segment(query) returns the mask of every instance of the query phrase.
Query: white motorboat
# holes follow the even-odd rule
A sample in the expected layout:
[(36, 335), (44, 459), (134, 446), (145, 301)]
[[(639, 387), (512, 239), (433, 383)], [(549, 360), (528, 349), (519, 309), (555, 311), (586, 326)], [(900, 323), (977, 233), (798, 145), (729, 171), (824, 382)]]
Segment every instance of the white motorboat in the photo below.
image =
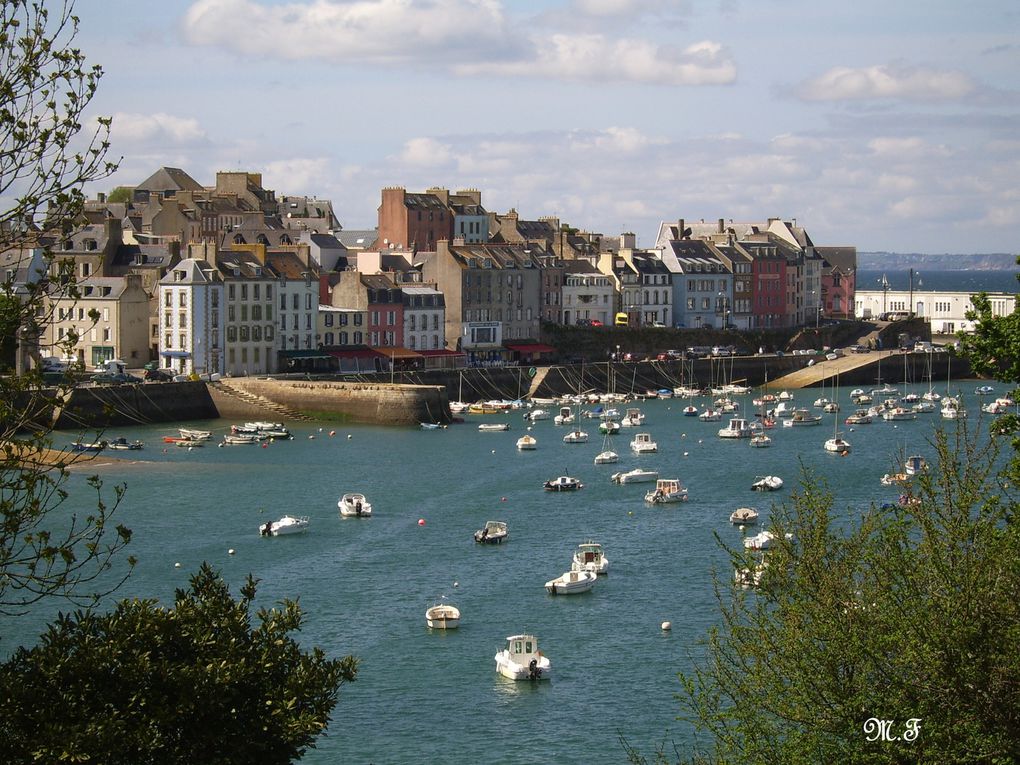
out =
[(440, 423), (420, 422), (420, 429), (425, 430), (434, 430), (445, 429), (446, 426)]
[(824, 397), (820, 397), (814, 401), (813, 406), (817, 408), (822, 408), (831, 402), (829, 398), (822, 396)]
[(478, 430), (482, 432), (501, 432), (510, 430), (510, 424), (505, 422), (503, 423), (483, 423), (478, 426)]
[(646, 416), (637, 408), (628, 408), (620, 423), (622, 427), (639, 427), (645, 423)]
[(584, 487), (579, 479), (568, 476), (559, 476), (559, 477), (545, 481), (543, 486), (546, 491), (558, 492), (571, 491), (575, 491)]
[(110, 441), (106, 444), (107, 448), (114, 450), (139, 450), (143, 448), (144, 444), (141, 440), (129, 441), (124, 437), (119, 437)]
[(564, 443), (588, 443), (588, 435), (586, 432), (576, 429), (566, 434), (562, 439)]
[(311, 519), (307, 516), (297, 516), (285, 515), (278, 520), (266, 522), (259, 527), (259, 532), (261, 536), (280, 536), (298, 533), (306, 531)]
[(757, 534), (743, 539), (743, 544), (745, 549), (754, 550), (765, 550), (771, 547), (775, 540), (775, 534), (768, 530), (764, 530)]
[(791, 401), (794, 399), (794, 395), (788, 391), (783, 391), (778, 394), (777, 398), (782, 402)]
[(517, 450), (535, 450), (537, 445), (537, 439), (529, 434), (525, 434), (517, 440), (516, 444)]
[(699, 412), (698, 408), (693, 405), (689, 405), (683, 408), (682, 413), (685, 416), (693, 417), (694, 416), (698, 416)]
[(455, 605), (441, 601), (428, 607), (425, 612), (425, 616), (427, 627), (434, 629), (454, 629), (458, 627), (461, 619), (461, 612)]
[(678, 503), (687, 501), (688, 497), (688, 489), (677, 479), (658, 479), (654, 490), (647, 492), (645, 496), (645, 501), (654, 504)]
[(991, 395), (994, 391), (994, 387), (987, 385), (981, 385), (976, 388), (974, 392), (978, 395)]
[(551, 595), (560, 595), (577, 594), (591, 590), (597, 579), (596, 573), (588, 570), (570, 570), (553, 579), (546, 582), (544, 586)]
[(557, 425), (573, 424), (575, 421), (575, 415), (570, 407), (561, 407), (560, 412), (554, 418), (554, 424)]
[(589, 540), (580, 544), (573, 555), (571, 566), (572, 570), (586, 570), (603, 575), (608, 574), (609, 566), (609, 560), (606, 556), (601, 543)]
[(945, 419), (964, 419), (966, 416), (966, 412), (963, 408), (958, 398), (950, 396), (942, 398), (941, 416)]
[(845, 418), (844, 423), (849, 425), (868, 424), (872, 424), (872, 416), (867, 409), (859, 408)]
[(548, 420), (551, 416), (548, 410), (538, 408), (530, 411), (523, 415), (524, 418), (533, 422), (541, 420)]
[(820, 424), (822, 420), (822, 416), (811, 413), (808, 409), (799, 408), (794, 410), (790, 418), (784, 424), (788, 423), (791, 427), (808, 426), (812, 426)]
[(752, 430), (747, 420), (739, 418), (730, 419), (726, 427), (719, 429), (718, 434), (719, 438), (750, 438), (753, 434)]
[(526, 634), (520, 634), (507, 637), (506, 642), (506, 647), (494, 656), (496, 672), (512, 680), (550, 680), (552, 672), (550, 659), (539, 650), (537, 639), (534, 635)]
[(730, 516), (730, 522), (735, 525), (748, 525), (757, 523), (759, 516), (758, 510), (752, 507), (741, 507), (733, 511)]
[(338, 502), (339, 512), (340, 516), (345, 517), (370, 517), (372, 514), (372, 506), (363, 493), (351, 493), (345, 493)]
[(652, 440), (650, 434), (646, 433), (637, 433), (630, 444), (632, 451), (638, 454), (653, 453), (657, 452), (657, 443)]
[(659, 472), (640, 468), (636, 468), (629, 471), (614, 473), (611, 477), (612, 482), (619, 484), (647, 482), (653, 482), (658, 480)]
[(851, 449), (851, 445), (838, 434), (831, 438), (826, 440), (824, 444), (825, 451), (845, 455), (849, 453)]
[(906, 458), (904, 466), (904, 470), (907, 475), (917, 475), (927, 470), (927, 464), (925, 458), (920, 455), (912, 455)]
[(751, 486), (752, 490), (759, 491), (775, 491), (781, 489), (783, 485), (783, 481), (780, 477), (771, 475), (757, 477)]
[(912, 409), (900, 406), (896, 406), (882, 411), (882, 419), (888, 421), (904, 421), (916, 419), (916, 412)]
[(722, 414), (719, 410), (710, 407), (702, 411), (698, 416), (699, 420), (703, 422), (717, 422), (721, 420)]
[(772, 438), (763, 432), (758, 432), (751, 437), (749, 442), (750, 446), (757, 448), (769, 448), (772, 444)]
[(474, 533), (474, 538), (476, 542), (483, 544), (501, 544), (508, 539), (509, 535), (507, 522), (501, 521), (487, 521), (484, 527), (478, 530)]
[(97, 452), (102, 451), (106, 444), (105, 441), (86, 442), (84, 441), (77, 441), (72, 443), (70, 448), (74, 451), (79, 452)]

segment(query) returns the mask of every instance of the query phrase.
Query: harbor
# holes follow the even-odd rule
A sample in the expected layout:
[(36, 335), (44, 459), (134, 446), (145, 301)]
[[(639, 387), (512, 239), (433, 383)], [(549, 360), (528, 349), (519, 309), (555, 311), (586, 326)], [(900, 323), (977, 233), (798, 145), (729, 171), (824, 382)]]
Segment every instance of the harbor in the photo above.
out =
[[(647, 416), (640, 426), (603, 438), (596, 418), (580, 418), (580, 427), (592, 436), (586, 444), (562, 441), (571, 426), (523, 419), (524, 408), (464, 417), (465, 422), (431, 430), (319, 421), (286, 422), (294, 439), (210, 449), (236, 423), (218, 418), (178, 424), (210, 431), (214, 439), (203, 449), (168, 448), (161, 441), (177, 423), (114, 427), (104, 436), (144, 442), (144, 449), (73, 469), (68, 509), (88, 510), (87, 476), (97, 472), (109, 487), (124, 482), (128, 490), (115, 518), (135, 532), (129, 550), (140, 561), (117, 597), (155, 597), (167, 603), (204, 560), (212, 564), (236, 592), (249, 572), (259, 580), (259, 607), (298, 597), (306, 616), (300, 639), (335, 656), (352, 654), (360, 658), (359, 681), (344, 687), (328, 733), (301, 762), (590, 763), (592, 750), (622, 762), (621, 735), (647, 756), (664, 744), (690, 745), (692, 732), (676, 719), (677, 672), (686, 671), (718, 614), (712, 588), (716, 576), (725, 590), (734, 580), (727, 555), (715, 538), (734, 548), (767, 527), (771, 506), (798, 491), (801, 463), (829, 487), (848, 521), (872, 503), (896, 502), (902, 487), (881, 485), (882, 476), (896, 472), (907, 453), (934, 458), (928, 442), (936, 426), (959, 427), (935, 413), (850, 427), (843, 420), (855, 409), (845, 386), (792, 392), (797, 405), (811, 409), (822, 394), (843, 407), (813, 427), (773, 427), (771, 448), (751, 448), (747, 439), (719, 439), (725, 421), (709, 423), (682, 414), (688, 400), (658, 398), (632, 403)], [(549, 682), (513, 681), (496, 674), (493, 658), (508, 635), (536, 634), (556, 673)], [(569, 568), (572, 551), (588, 538), (601, 542), (613, 566), (587, 593), (553, 597), (543, 585)], [(614, 484), (611, 475), (639, 466), (682, 481), (690, 493), (686, 502), (660, 505), (644, 501), (650, 484)], [(52, 602), (24, 617), (0, 619), (5, 652), (33, 639), (61, 606)], [(978, 381), (935, 382), (939, 393), (959, 392), (970, 414), (967, 427), (980, 428), (991, 417), (978, 409), (998, 393), (977, 394)], [(442, 595), (460, 609), (457, 630), (429, 630), (424, 608)], [(371, 518), (339, 517), (337, 501), (348, 492), (362, 492), (372, 506)], [(306, 531), (279, 537), (260, 536), (259, 528), (286, 515), (309, 519)], [(501, 545), (478, 545), (473, 534), (491, 520), (506, 521), (510, 537)], [(479, 731), (508, 724), (524, 733), (496, 751)], [(584, 487), (574, 492), (544, 492), (542, 483), (561, 475), (577, 477)], [(614, 710), (613, 724), (593, 730), (576, 722), (600, 707)], [(730, 522), (732, 512), (746, 505), (758, 508), (759, 523), (742, 531)], [(826, 452), (822, 446), (837, 428), (854, 449), (846, 456)], [(629, 447), (637, 429), (656, 440), (657, 452), (637, 455)], [(772, 493), (751, 492), (751, 484), (764, 475), (782, 476), (784, 488)], [(928, 383), (897, 384), (892, 369), (888, 381), (902, 394), (928, 392)], [(737, 398), (747, 419), (753, 419), (759, 389)], [(607, 442), (620, 456), (617, 464), (593, 464)], [(514, 444), (526, 432), (536, 438), (535, 450), (519, 451)], [(507, 424), (508, 430), (479, 430), (480, 424)], [(701, 410), (711, 401), (700, 397), (689, 400)]]

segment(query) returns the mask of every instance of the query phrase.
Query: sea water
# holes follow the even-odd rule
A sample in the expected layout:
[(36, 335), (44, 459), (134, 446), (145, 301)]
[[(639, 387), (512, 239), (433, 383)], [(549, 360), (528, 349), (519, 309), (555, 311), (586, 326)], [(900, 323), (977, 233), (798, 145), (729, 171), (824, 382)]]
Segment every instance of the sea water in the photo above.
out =
[[(441, 430), (291, 423), (294, 439), (261, 446), (178, 448), (160, 442), (169, 426), (127, 427), (108, 434), (146, 441), (144, 451), (120, 453), (121, 459), (74, 470), (69, 503), (83, 512), (95, 498), (84, 482), (91, 472), (128, 488), (116, 518), (134, 531), (129, 549), (139, 564), (115, 597), (157, 598), (167, 605), (202, 562), (212, 563), (236, 593), (249, 572), (259, 580), (258, 605), (298, 598), (306, 619), (297, 639), (337, 657), (352, 654), (360, 659), (358, 681), (343, 687), (328, 731), (302, 763), (579, 763), (625, 761), (621, 736), (647, 756), (660, 746), (689, 745), (693, 731), (678, 718), (679, 673), (690, 670), (710, 626), (718, 622), (712, 578), (729, 585), (734, 574), (716, 538), (739, 547), (742, 532), (727, 521), (735, 507), (757, 506), (766, 524), (772, 503), (788, 501), (802, 477), (801, 463), (835, 492), (837, 506), (850, 519), (873, 502), (895, 501), (897, 491), (879, 484), (906, 453), (935, 458), (930, 442), (935, 425), (956, 426), (930, 413), (913, 421), (845, 427), (841, 420), (854, 408), (845, 387), (835, 393), (843, 411), (814, 427), (774, 428), (772, 448), (752, 449), (746, 440), (721, 440), (716, 433), (727, 422), (706, 423), (680, 413), (689, 402), (676, 399), (639, 402), (648, 422), (609, 438), (621, 461), (615, 465), (593, 465), (604, 444), (595, 420), (581, 420), (588, 444), (564, 444), (561, 437), (571, 429), (540, 420), (529, 429), (539, 442), (536, 451), (518, 452), (514, 443), (529, 427), (518, 412), (474, 418)], [(510, 634), (533, 632), (554, 667), (551, 682), (513, 682), (495, 674), (493, 657)], [(611, 570), (588, 594), (551, 597), (543, 583), (569, 569), (573, 549), (588, 538), (603, 543)], [(642, 499), (653, 484), (613, 485), (610, 474), (640, 466), (686, 483), (691, 498), (684, 504), (651, 506)], [(22, 617), (0, 617), (3, 654), (32, 643), (57, 610), (68, 606), (51, 602)], [(424, 608), (442, 594), (463, 611), (459, 630), (431, 631), (425, 626)], [(258, 526), (288, 513), (311, 516), (308, 532), (288, 537), (260, 538)], [(364, 492), (374, 508), (371, 518), (339, 518), (336, 500), (347, 491)], [(475, 544), (472, 533), (491, 518), (509, 522), (510, 540), (498, 547)], [(578, 476), (585, 487), (576, 493), (545, 493), (542, 482), (560, 475)], [(658, 444), (658, 453), (635, 456), (628, 446), (635, 432), (648, 432)], [(786, 486), (775, 494), (749, 490), (757, 475), (779, 474)], [(853, 447), (846, 458), (824, 452), (823, 443), (838, 429)], [(974, 383), (955, 384), (976, 419), (979, 402)], [(796, 405), (809, 407), (832, 389), (797, 390)], [(478, 432), (479, 422), (510, 421), (509, 432)], [(219, 439), (229, 422), (189, 423), (214, 429)], [(746, 396), (743, 417), (754, 419), (751, 397)], [(918, 382), (905, 388), (919, 392), (929, 388)]]

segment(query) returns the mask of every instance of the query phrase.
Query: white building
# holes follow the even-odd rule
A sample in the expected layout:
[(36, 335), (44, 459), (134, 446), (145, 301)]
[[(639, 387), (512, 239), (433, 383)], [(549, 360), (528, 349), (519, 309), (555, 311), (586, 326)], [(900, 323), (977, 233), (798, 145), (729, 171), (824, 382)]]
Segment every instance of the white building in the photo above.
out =
[(445, 304), (443, 294), (432, 287), (418, 286), (401, 286), (404, 316), (402, 346), (411, 350), (437, 350), (445, 347)]
[(222, 312), (225, 303), (223, 282), (217, 270), (208, 261), (190, 258), (180, 261), (159, 283), (159, 357), (161, 366), (186, 374), (195, 373), (202, 374), (223, 373), (224, 365), (225, 325)]
[[(929, 321), (932, 335), (951, 335), (972, 330), (974, 323), (966, 319), (965, 313), (972, 308), (971, 296), (978, 293), (911, 290), (858, 290), (855, 295), (855, 316), (860, 319), (874, 319), (890, 313), (914, 314)], [(1015, 309), (1015, 295), (1008, 293), (987, 293), (994, 316), (1010, 315)]]
[(566, 273), (562, 290), (563, 324), (589, 323), (594, 320), (606, 326), (612, 325), (613, 321), (615, 291), (612, 278), (593, 269), (589, 271)]

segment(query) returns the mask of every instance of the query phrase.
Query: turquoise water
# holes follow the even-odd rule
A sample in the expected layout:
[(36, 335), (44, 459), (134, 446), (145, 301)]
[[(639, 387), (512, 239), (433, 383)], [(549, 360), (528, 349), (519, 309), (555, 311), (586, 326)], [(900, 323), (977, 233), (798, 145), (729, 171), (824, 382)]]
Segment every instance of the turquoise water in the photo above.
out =
[[(691, 731), (676, 718), (677, 673), (687, 669), (714, 617), (713, 571), (728, 581), (732, 575), (713, 535), (739, 546), (740, 532), (727, 521), (736, 506), (756, 505), (766, 520), (770, 503), (787, 499), (798, 481), (800, 461), (826, 479), (849, 514), (897, 495), (878, 481), (904, 452), (935, 457), (928, 441), (939, 416), (921, 414), (916, 421), (839, 427), (854, 448), (847, 458), (828, 454), (821, 447), (835, 428), (832, 414), (816, 427), (774, 429), (768, 450), (715, 436), (721, 425), (681, 416), (684, 401), (642, 401), (648, 424), (612, 438), (620, 464), (595, 466), (592, 458), (603, 449), (596, 421), (584, 420), (590, 443), (568, 446), (551, 420), (533, 424), (538, 450), (518, 453), (514, 442), (527, 429), (520, 412), (477, 418), (439, 431), (370, 427), (295, 424), (295, 440), (258, 447), (163, 448), (160, 439), (170, 428), (125, 428), (109, 434), (147, 442), (138, 458), (95, 470), (108, 482), (129, 486), (119, 519), (135, 531), (130, 550), (140, 563), (118, 596), (155, 597), (167, 602), (204, 560), (218, 568), (235, 593), (249, 572), (261, 580), (258, 599), (266, 606), (286, 597), (299, 599), (307, 618), (300, 639), (335, 656), (353, 654), (361, 660), (358, 682), (344, 687), (329, 730), (303, 763), (588, 763), (626, 760), (619, 735), (648, 755), (664, 742), (688, 743)], [(495, 674), (493, 657), (509, 634), (531, 630), (554, 665), (554, 679), (537, 685), (506, 680)], [(575, 546), (589, 537), (603, 543), (612, 568), (590, 593), (571, 597), (547, 596), (542, 584), (568, 569)], [(639, 465), (686, 482), (691, 500), (683, 505), (649, 506), (642, 501), (649, 484), (614, 486), (608, 476)], [(52, 604), (25, 617), (0, 619), (1, 651), (32, 642), (56, 607)], [(463, 610), (460, 630), (429, 632), (423, 610), (437, 595), (445, 595)], [(291, 537), (261, 539), (257, 526), (286, 513), (311, 516), (309, 532)], [(364, 491), (373, 505), (373, 518), (338, 518), (336, 500), (346, 491)], [(489, 518), (509, 521), (510, 541), (502, 546), (477, 546), (471, 536)], [(541, 482), (561, 474), (577, 476), (586, 484), (578, 493), (544, 493)], [(749, 490), (752, 480), (761, 474), (778, 474), (787, 482), (782, 492), (760, 495)], [(660, 451), (637, 458), (628, 444), (636, 430), (652, 434)], [(72, 480), (72, 502), (86, 509), (90, 496), (82, 474)], [(478, 422), (511, 421), (510, 432), (480, 433)], [(975, 383), (960, 383), (966, 403), (976, 417)], [(810, 407), (823, 390), (797, 391), (797, 405)], [(841, 419), (853, 410), (847, 389), (840, 389)], [(229, 422), (203, 423), (222, 432)]]

